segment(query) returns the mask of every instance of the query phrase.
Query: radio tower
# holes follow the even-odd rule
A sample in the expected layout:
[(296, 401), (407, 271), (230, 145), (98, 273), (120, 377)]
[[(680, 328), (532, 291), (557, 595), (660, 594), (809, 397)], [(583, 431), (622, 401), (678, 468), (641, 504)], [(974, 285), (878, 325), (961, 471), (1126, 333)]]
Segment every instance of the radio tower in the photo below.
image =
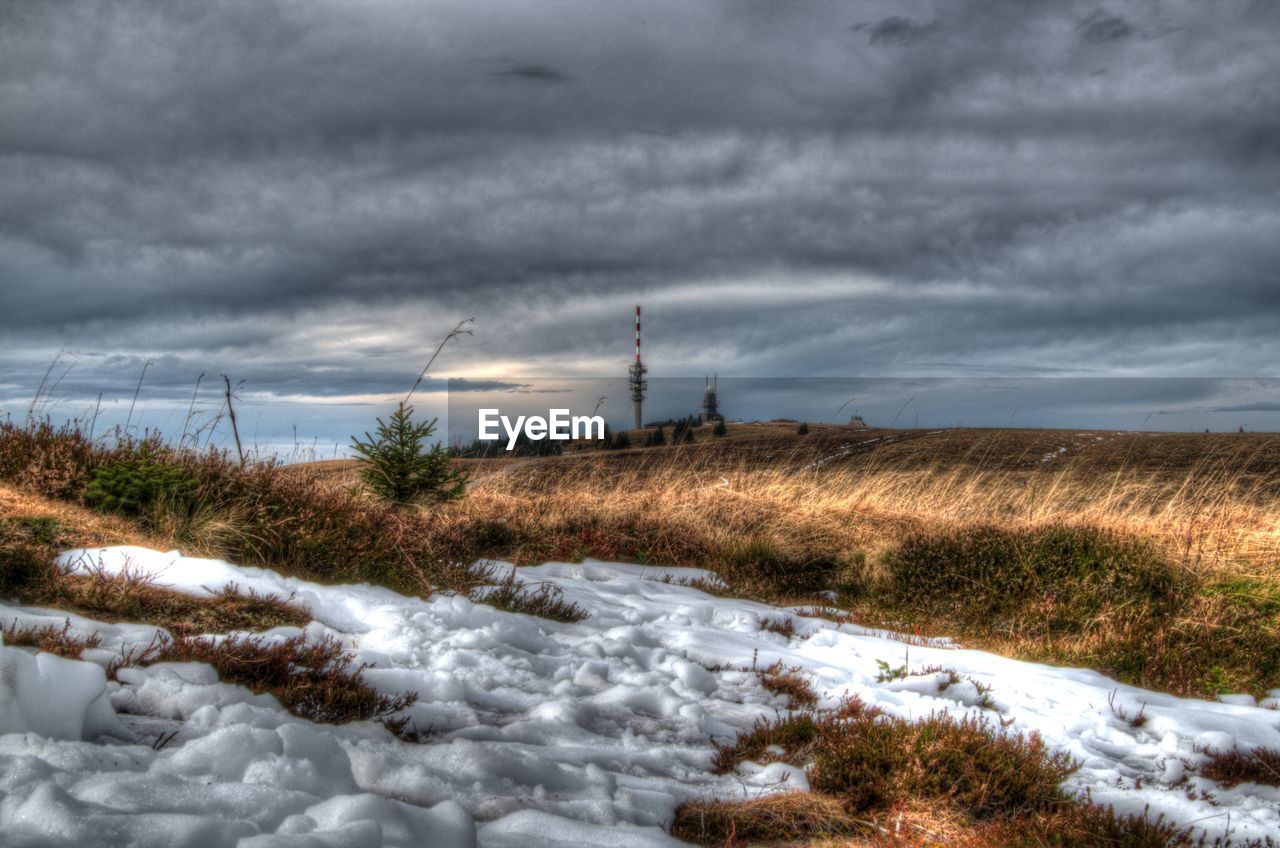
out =
[(641, 307), (637, 304), (635, 312), (636, 317), (635, 360), (629, 371), (629, 385), (634, 406), (635, 429), (639, 429), (643, 426), (642, 417), (642, 406), (647, 386), (646, 375), (647, 369), (641, 362)]

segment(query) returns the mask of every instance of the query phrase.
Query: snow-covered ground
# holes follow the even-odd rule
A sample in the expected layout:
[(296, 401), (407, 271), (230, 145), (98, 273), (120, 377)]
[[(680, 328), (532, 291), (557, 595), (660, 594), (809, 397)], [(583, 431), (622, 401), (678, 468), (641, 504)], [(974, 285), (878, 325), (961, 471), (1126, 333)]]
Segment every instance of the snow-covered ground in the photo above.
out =
[[(797, 615), (757, 603), (718, 598), (659, 578), (705, 577), (707, 572), (594, 562), (521, 569), (520, 580), (552, 582), (591, 614), (580, 624), (564, 624), (499, 611), (452, 595), (419, 600), (371, 586), (323, 586), (252, 569), (135, 547), (65, 553), (66, 567), (130, 568), (155, 574), (158, 584), (201, 595), (229, 584), (305, 604), (314, 618), (308, 635), (341, 637), (368, 664), (367, 681), (390, 694), (413, 690), (421, 696), (409, 713), (427, 743), (403, 743), (377, 724), (317, 725), (290, 716), (271, 697), (219, 682), (208, 665), (164, 664), (121, 671), (121, 682), (108, 682), (102, 669), (113, 657), (152, 642), (155, 627), (105, 624), (70, 616), (73, 631), (103, 637), (82, 663), (0, 646), (0, 840), (4, 845), (325, 846), (434, 845), (537, 846), (607, 844), (614, 848), (676, 844), (663, 830), (678, 802), (697, 796), (741, 797), (804, 786), (803, 773), (780, 764), (719, 777), (709, 773), (713, 747), (786, 707), (748, 670), (778, 661), (803, 669), (829, 704), (850, 692), (903, 717), (975, 710), (1039, 733), (1082, 763), (1070, 785), (1124, 811), (1150, 810), (1218, 835), (1246, 838), (1280, 833), (1280, 789), (1246, 785), (1228, 791), (1193, 774), (1205, 748), (1280, 746), (1280, 712), (1237, 698), (1234, 703), (1181, 699), (1118, 684), (1094, 672), (1021, 662), (946, 644), (910, 645), (882, 632)], [(941, 673), (879, 684), (880, 661), (892, 667), (942, 665), (990, 686), (997, 711), (983, 710), (970, 683), (941, 687)], [(64, 612), (0, 606), (0, 624), (62, 624)], [(760, 629), (761, 619), (792, 616), (797, 629), (793, 639)], [(1148, 720), (1136, 729), (1121, 717), (1142, 708)], [(172, 730), (178, 733), (169, 744), (152, 745)]]

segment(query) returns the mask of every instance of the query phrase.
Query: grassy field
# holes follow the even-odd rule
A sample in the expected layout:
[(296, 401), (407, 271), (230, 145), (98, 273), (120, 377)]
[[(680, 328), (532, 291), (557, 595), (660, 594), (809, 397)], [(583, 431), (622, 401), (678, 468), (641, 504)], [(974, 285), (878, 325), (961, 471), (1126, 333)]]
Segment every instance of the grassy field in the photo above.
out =
[[(320, 722), (387, 716), (399, 702), (380, 702), (335, 646), (292, 644), (270, 651), (253, 636), (216, 646), (189, 634), (228, 629), (256, 631), (305, 619), (305, 612), (263, 599), (228, 595), (197, 601), (137, 580), (66, 574), (51, 567), (54, 552), (70, 547), (126, 543), (214, 556), (325, 582), (364, 580), (411, 593), (457, 592), (504, 609), (572, 622), (584, 613), (556, 596), (497, 581), (477, 560), (503, 557), (523, 564), (590, 557), (712, 568), (729, 584), (705, 589), (804, 606), (825, 617), (896, 629), (905, 637), (944, 634), (1006, 655), (1098, 669), (1121, 680), (1180, 694), (1261, 693), (1280, 687), (1280, 437), (1261, 434), (1150, 434), (1045, 430), (888, 431), (813, 425), (802, 437), (793, 421), (731, 426), (721, 439), (700, 428), (693, 444), (612, 451), (578, 449), (558, 458), (456, 460), (472, 476), (466, 498), (440, 507), (400, 507), (379, 501), (361, 487), (355, 462), (241, 466), (224, 456), (176, 451), (156, 441), (103, 446), (70, 429), (0, 425), (0, 595), (111, 620), (149, 621), (169, 628), (174, 638), (137, 662), (199, 657), (230, 678), (292, 704), (294, 694), (321, 686), (327, 694), (318, 712), (302, 701), (289, 709)], [(1033, 740), (962, 722), (894, 723), (851, 706), (819, 709), (806, 681), (770, 666), (761, 680), (804, 708), (721, 748), (726, 769), (760, 739), (785, 739), (778, 757), (813, 764), (814, 792), (780, 794), (743, 804), (691, 801), (676, 815), (675, 832), (703, 844), (912, 845), (1193, 845), (1189, 834), (1139, 817), (1121, 818), (1058, 792), (1066, 766)], [(87, 646), (56, 629), (5, 633), (5, 640), (75, 656)], [(1256, 760), (1215, 762), (1232, 781), (1275, 782), (1275, 763)], [(952, 749), (975, 752), (956, 761)]]
[[(467, 497), (432, 514), (430, 520), (468, 544), (464, 555), (498, 556), (526, 563), (589, 557), (708, 567), (726, 576), (736, 593), (799, 603), (820, 592), (836, 593), (833, 613), (926, 636), (944, 632), (978, 646), (1026, 658), (1093, 666), (1130, 681), (1189, 695), (1245, 690), (1259, 695), (1280, 683), (1280, 437), (1269, 434), (1164, 434), (1061, 430), (862, 430), (816, 424), (802, 437), (793, 422), (733, 425), (722, 439), (701, 427), (691, 445), (581, 452), (537, 460), (463, 460), (473, 478)], [(359, 487), (355, 463), (334, 461), (290, 470), (314, 486)]]
[[(473, 474), (468, 499), (449, 510), (457, 516), (489, 515), (513, 522), (522, 518), (555, 526), (569, 514), (600, 517), (646, 514), (675, 522), (693, 519), (709, 534), (721, 528), (765, 539), (783, 551), (807, 550), (816, 560), (853, 551), (874, 556), (894, 545), (907, 533), (990, 523), (1008, 527), (1040, 526), (1060, 522), (1088, 525), (1148, 538), (1178, 563), (1192, 569), (1229, 570), (1257, 575), (1275, 575), (1280, 564), (1280, 436), (1269, 434), (1165, 434), (1048, 430), (862, 430), (814, 424), (807, 436), (796, 436), (794, 423), (730, 424), (728, 437), (712, 439), (707, 427), (697, 429), (695, 445), (582, 452), (536, 460), (496, 459), (459, 461)], [(296, 467), (324, 483), (358, 487), (356, 462), (339, 460)], [(673, 550), (655, 553), (658, 559), (679, 554)], [(541, 551), (530, 551), (527, 560), (544, 557)]]
[[(950, 635), (968, 644), (1022, 658), (1092, 667), (1126, 681), (1179, 694), (1262, 693), (1280, 687), (1280, 437), (1264, 434), (1157, 434), (1040, 430), (864, 430), (815, 424), (802, 436), (793, 422), (734, 425), (719, 439), (700, 427), (692, 444), (611, 451), (579, 449), (560, 457), (456, 461), (472, 475), (465, 499), (440, 507), (400, 507), (379, 501), (361, 488), (355, 462), (240, 466), (223, 456), (176, 451), (157, 442), (102, 446), (71, 430), (4, 425), (0, 438), (0, 503), (8, 514), (31, 514), (30, 499), (41, 498), (44, 518), (74, 516), (72, 541), (88, 544), (124, 536), (153, 547), (174, 547), (322, 581), (366, 580), (420, 595), (442, 590), (475, 593), (489, 578), (479, 560), (501, 557), (521, 564), (594, 558), (711, 568), (726, 579), (730, 593), (813, 608), (823, 614), (920, 636)], [(490, 595), (491, 602), (573, 616), (553, 599)]]

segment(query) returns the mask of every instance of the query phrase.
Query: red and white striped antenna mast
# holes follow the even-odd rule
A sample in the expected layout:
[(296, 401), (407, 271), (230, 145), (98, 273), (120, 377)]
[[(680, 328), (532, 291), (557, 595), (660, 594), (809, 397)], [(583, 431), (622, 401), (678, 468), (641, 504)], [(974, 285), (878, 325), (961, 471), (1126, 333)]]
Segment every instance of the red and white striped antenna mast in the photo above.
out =
[(638, 304), (635, 309), (635, 360), (629, 370), (629, 385), (634, 406), (634, 420), (636, 429), (640, 429), (643, 425), (642, 406), (647, 386), (646, 374), (648, 369), (643, 365), (641, 357), (641, 308)]

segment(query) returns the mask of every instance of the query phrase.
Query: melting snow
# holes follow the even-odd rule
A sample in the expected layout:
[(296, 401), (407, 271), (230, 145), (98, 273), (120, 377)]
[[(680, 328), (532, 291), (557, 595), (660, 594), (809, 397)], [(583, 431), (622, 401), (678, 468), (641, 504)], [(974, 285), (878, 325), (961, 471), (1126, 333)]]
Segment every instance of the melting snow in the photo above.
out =
[[(804, 786), (803, 772), (789, 767), (748, 765), (724, 778), (709, 773), (714, 747), (786, 706), (748, 670), (778, 661), (804, 669), (828, 704), (852, 693), (908, 719), (935, 712), (985, 714), (1037, 732), (1082, 763), (1070, 786), (1125, 811), (1150, 810), (1216, 834), (1244, 838), (1280, 832), (1280, 790), (1249, 785), (1226, 790), (1193, 774), (1205, 748), (1280, 746), (1280, 713), (1242, 698), (1223, 702), (1183, 699), (1121, 685), (1095, 672), (1022, 662), (946, 644), (909, 645), (881, 631), (842, 625), (751, 602), (718, 598), (665, 579), (708, 577), (709, 572), (593, 562), (520, 569), (519, 580), (551, 582), (591, 614), (583, 623), (564, 624), (499, 611), (452, 595), (420, 600), (368, 585), (323, 586), (256, 569), (137, 548), (113, 548), (63, 554), (65, 568), (131, 569), (154, 575), (158, 584), (202, 596), (228, 584), (305, 604), (312, 612), (309, 637), (337, 636), (355, 650), (370, 683), (389, 693), (415, 690), (421, 698), (408, 712), (426, 744), (403, 743), (376, 724), (316, 725), (286, 714), (271, 697), (219, 682), (207, 665), (168, 663), (126, 670), (109, 683), (101, 670), (113, 657), (151, 642), (155, 627), (108, 625), (54, 611), (0, 606), (0, 623), (59, 624), (68, 617), (76, 633), (99, 633), (103, 644), (78, 663), (0, 646), (0, 819), (6, 844), (300, 846), (343, 845), (543, 846), (609, 843), (617, 848), (677, 844), (661, 830), (681, 801), (696, 796), (740, 797)], [(941, 672), (878, 683), (879, 662), (916, 669), (937, 664), (965, 676), (958, 684)], [(762, 619), (794, 618), (796, 638), (759, 630)], [(1144, 705), (1147, 722), (1135, 729), (1122, 718)], [(271, 635), (285, 639), (299, 630), (279, 627)], [(171, 743), (152, 745), (176, 729)]]

